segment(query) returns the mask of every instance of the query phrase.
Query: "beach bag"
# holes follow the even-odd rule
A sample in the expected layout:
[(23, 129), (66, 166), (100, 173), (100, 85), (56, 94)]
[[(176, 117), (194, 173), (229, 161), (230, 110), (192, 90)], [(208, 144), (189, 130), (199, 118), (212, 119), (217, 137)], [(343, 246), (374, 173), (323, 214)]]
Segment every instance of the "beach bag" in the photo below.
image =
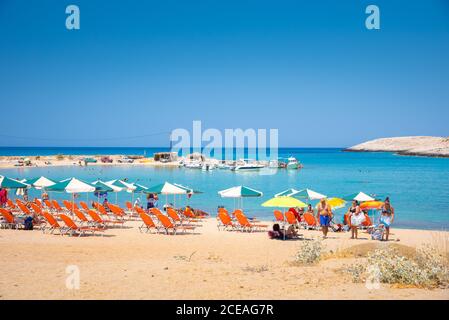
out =
[(33, 218), (31, 217), (27, 217), (24, 221), (24, 230), (33, 230)]
[(384, 230), (383, 226), (379, 226), (372, 231), (371, 235), (371, 239), (374, 240), (382, 240), (383, 234), (384, 234)]

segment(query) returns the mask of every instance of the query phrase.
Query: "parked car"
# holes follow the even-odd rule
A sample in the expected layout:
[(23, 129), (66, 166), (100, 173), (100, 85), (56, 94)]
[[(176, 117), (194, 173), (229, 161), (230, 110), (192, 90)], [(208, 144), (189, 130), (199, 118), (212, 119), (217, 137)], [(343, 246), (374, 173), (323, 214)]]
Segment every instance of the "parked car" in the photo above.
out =
[(133, 163), (134, 161), (133, 159), (126, 157), (123, 158), (118, 160), (119, 163)]
[(95, 163), (98, 161), (94, 158), (84, 158), (83, 160), (85, 164), (91, 163)]
[(113, 159), (107, 156), (105, 156), (101, 158), (101, 162), (104, 163), (112, 163), (113, 161)]

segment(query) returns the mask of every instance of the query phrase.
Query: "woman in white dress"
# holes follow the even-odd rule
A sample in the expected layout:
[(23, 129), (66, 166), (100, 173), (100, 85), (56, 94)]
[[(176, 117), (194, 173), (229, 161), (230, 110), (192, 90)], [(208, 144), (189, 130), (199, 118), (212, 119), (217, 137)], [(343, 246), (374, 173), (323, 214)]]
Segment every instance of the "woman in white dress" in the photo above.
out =
[(360, 209), (358, 201), (354, 200), (352, 203), (352, 205), (348, 210), (348, 215), (350, 223), (351, 231), (351, 239), (357, 239), (358, 237), (358, 227), (362, 224), (365, 219), (364, 212)]

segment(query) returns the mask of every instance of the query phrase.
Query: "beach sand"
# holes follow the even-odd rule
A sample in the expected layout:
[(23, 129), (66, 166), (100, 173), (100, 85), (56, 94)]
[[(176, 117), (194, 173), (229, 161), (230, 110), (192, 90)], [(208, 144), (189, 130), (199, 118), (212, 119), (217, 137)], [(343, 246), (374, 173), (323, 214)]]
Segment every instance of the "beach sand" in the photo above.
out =
[[(353, 283), (347, 275), (341, 273), (341, 268), (359, 258), (342, 254), (346, 248), (363, 251), (370, 247), (399, 244), (413, 248), (426, 243), (442, 247), (447, 251), (448, 233), (439, 231), (407, 230), (394, 229), (392, 239), (397, 240), (386, 243), (369, 240), (367, 234), (362, 233), (359, 240), (349, 240), (349, 233), (330, 233), (330, 238), (323, 241), (327, 253), (330, 249), (335, 253), (314, 266), (300, 266), (291, 264), (302, 240), (287, 241), (269, 240), (266, 233), (249, 233), (217, 231), (215, 219), (209, 219), (197, 230), (198, 234), (169, 236), (161, 234), (141, 234), (136, 227), (141, 224), (137, 221), (127, 222), (128, 228), (107, 230), (104, 237), (94, 236), (80, 238), (45, 234), (38, 230), (30, 231), (0, 230), (0, 299), (449, 299), (449, 289), (397, 288), (382, 284), (380, 288), (370, 290), (363, 284)], [(66, 288), (66, 268), (70, 265), (78, 266), (80, 273), (80, 289), (70, 289)], [(307, 239), (320, 236), (320, 232), (300, 230)]]
[[(179, 165), (177, 161), (167, 162), (154, 161), (154, 158), (144, 158), (142, 157), (135, 159), (133, 163), (121, 163), (118, 161), (126, 157), (123, 155), (60, 155), (62, 156), (53, 155), (51, 156), (0, 156), (0, 169), (23, 168), (27, 168), (44, 167), (48, 168), (52, 167), (71, 166), (80, 166), (79, 162), (81, 161), (84, 166), (83, 160), (86, 158), (92, 158), (98, 161), (95, 163), (88, 163), (88, 166), (140, 166), (144, 165), (151, 166), (178, 167)], [(23, 160), (24, 159), (28, 159), (32, 162), (30, 166), (17, 166), (19, 160)], [(102, 157), (108, 157), (114, 161), (111, 163), (103, 163), (101, 160)]]

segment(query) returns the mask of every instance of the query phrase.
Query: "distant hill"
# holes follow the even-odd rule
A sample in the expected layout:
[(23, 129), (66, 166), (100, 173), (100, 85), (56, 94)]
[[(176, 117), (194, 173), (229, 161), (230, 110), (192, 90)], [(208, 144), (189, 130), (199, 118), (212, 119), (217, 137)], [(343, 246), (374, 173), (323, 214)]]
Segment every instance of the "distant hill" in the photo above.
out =
[(414, 136), (404, 137), (381, 138), (362, 143), (346, 149), (344, 151), (363, 152), (394, 152), (403, 155), (410, 155), (434, 157), (449, 157), (449, 137)]

